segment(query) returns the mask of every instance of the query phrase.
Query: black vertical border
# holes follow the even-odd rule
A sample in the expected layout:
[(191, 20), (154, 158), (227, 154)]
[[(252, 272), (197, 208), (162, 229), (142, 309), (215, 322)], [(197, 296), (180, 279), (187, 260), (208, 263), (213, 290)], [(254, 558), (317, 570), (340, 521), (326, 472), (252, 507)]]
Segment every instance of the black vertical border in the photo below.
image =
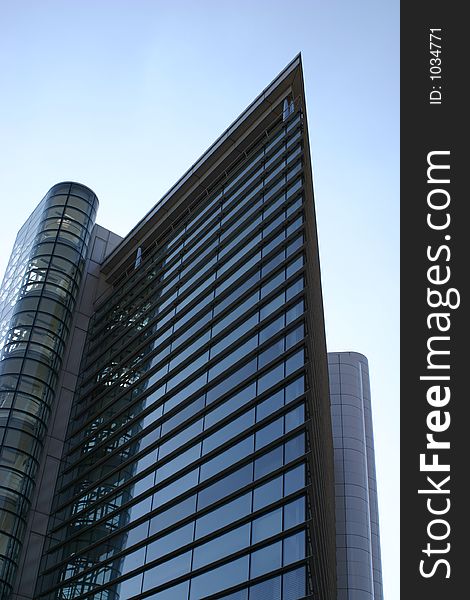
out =
[[(466, 384), (466, 371), (470, 372), (470, 352), (466, 341), (470, 331), (470, 315), (468, 309), (468, 287), (470, 256), (467, 242), (470, 238), (470, 198), (467, 181), (470, 165), (467, 141), (470, 108), (466, 95), (470, 78), (469, 26), (464, 16), (464, 3), (429, 0), (401, 3), (401, 310), (401, 593), (403, 599), (449, 600), (468, 596), (467, 578), (470, 574), (470, 526), (470, 423), (469, 414), (470, 394)], [(452, 270), (449, 284), (440, 286), (443, 293), (450, 287), (459, 289), (461, 300), (459, 308), (453, 310), (443, 307), (436, 310), (450, 313), (451, 324), (448, 343), (442, 343), (442, 348), (450, 349), (450, 355), (442, 357), (442, 362), (450, 363), (450, 370), (438, 374), (450, 374), (451, 401), (443, 410), (450, 411), (451, 425), (447, 431), (436, 435), (436, 439), (451, 441), (451, 449), (439, 452), (439, 462), (450, 462), (450, 473), (434, 473), (436, 483), (450, 474), (450, 494), (419, 495), (417, 489), (432, 488), (426, 480), (427, 474), (419, 471), (419, 455), (426, 451), (427, 415), (433, 409), (427, 402), (425, 394), (431, 382), (420, 381), (420, 376), (427, 374), (427, 341), (437, 330), (428, 328), (426, 318), (433, 310), (427, 305), (427, 268), (437, 263)], [(450, 184), (443, 186), (451, 195), (449, 230), (433, 231), (427, 225), (427, 195), (431, 188), (426, 176), (428, 152), (450, 149)], [(442, 28), (442, 81), (430, 81), (430, 28)], [(426, 529), (433, 518), (446, 518), (451, 528), (449, 537), (441, 541), (430, 540)], [(431, 263), (426, 255), (428, 245), (435, 250), (446, 243), (452, 253), (447, 263), (444, 250), (437, 262)], [(429, 573), (440, 557), (450, 563), (450, 577), (446, 579), (447, 567), (442, 563), (437, 565), (434, 576), (425, 579), (419, 572), (420, 561), (425, 560), (424, 570)], [(428, 496), (436, 509), (444, 507), (448, 496), (451, 503), (450, 512), (440, 517), (429, 513), (426, 505)], [(442, 88), (442, 103), (436, 106), (428, 103), (433, 84)], [(442, 550), (450, 544), (450, 552), (424, 554), (428, 541), (432, 548)], [(432, 531), (436, 534), (445, 534), (445, 525), (434, 525)]]

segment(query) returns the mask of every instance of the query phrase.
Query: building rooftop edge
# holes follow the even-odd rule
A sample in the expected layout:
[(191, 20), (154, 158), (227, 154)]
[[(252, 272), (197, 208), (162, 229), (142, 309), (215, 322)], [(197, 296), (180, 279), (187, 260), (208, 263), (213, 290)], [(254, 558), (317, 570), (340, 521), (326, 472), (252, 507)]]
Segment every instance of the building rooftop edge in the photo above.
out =
[(225, 151), (227, 145), (233, 144), (232, 136), (252, 117), (255, 110), (264, 104), (269, 102), (268, 97), (273, 95), (292, 75), (297, 70), (302, 68), (301, 53), (298, 53), (288, 64), (262, 91), (249, 105), (227, 128), (177, 181), (152, 208), (130, 231), (123, 239), (121, 243), (104, 259), (101, 267), (102, 273), (107, 274), (125, 258), (129, 250), (136, 244), (143, 229), (168, 203), (175, 194), (191, 183), (191, 178), (197, 178), (196, 172), (202, 169), (207, 162)]
[(360, 352), (355, 351), (351, 350), (337, 351), (329, 351), (328, 349), (327, 353), (328, 357), (339, 356), (343, 355), (344, 356), (350, 356), (357, 357), (368, 363), (368, 359), (367, 356)]

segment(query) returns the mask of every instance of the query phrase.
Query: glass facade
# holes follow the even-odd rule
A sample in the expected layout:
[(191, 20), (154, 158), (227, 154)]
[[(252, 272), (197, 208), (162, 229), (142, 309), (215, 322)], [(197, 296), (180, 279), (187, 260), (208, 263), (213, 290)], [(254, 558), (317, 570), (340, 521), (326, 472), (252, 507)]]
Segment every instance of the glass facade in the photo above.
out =
[(313, 596), (315, 585), (312, 569), (310, 435), (308, 425), (311, 414), (309, 391), (306, 303), (306, 279), (303, 117), (299, 108), (284, 116), (280, 115), (246, 156), (203, 200), (198, 200), (161, 242), (140, 252), (138, 268), (116, 285), (110, 297), (99, 306), (90, 326), (81, 369), (80, 385), (72, 410), (64, 465), (59, 478), (37, 593), (40, 600), (64, 598), (104, 600), (138, 598), (195, 600), (205, 598), (294, 600)]
[(95, 223), (97, 197), (86, 187), (70, 183), (55, 185), (20, 231), (1, 292), (0, 429), (0, 599), (5, 600), (217, 600), (336, 600), (333, 446), (316, 226), (301, 61), (297, 56), (123, 240)]
[(84, 262), (98, 204), (96, 197), (88, 188), (75, 183), (62, 183), (53, 187), (38, 206), (19, 233), (2, 287), (2, 346), (0, 364), (0, 598), (6, 598), (11, 591), (20, 552), (44, 440), (55, 395), (55, 391), (82, 273)]

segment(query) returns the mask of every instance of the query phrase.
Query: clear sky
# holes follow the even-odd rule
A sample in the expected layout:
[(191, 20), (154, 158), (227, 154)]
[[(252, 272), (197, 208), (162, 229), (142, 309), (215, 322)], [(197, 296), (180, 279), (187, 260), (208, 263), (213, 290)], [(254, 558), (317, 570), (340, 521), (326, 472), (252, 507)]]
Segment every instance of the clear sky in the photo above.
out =
[(39, 200), (56, 181), (74, 180), (90, 186), (100, 198), (98, 223), (124, 236), (236, 117), (300, 50), (303, 59), (314, 175), (328, 346), (331, 351), (354, 350), (367, 355), (370, 364), (379, 495), (385, 600), (399, 599), (399, 503), (399, 364), (398, 360), (399, 326), (399, 204), (399, 0), (239, 0), (235, 2), (208, 0), (19, 0), (14, 2), (0, 1), (0, 163), (2, 235), (0, 241), (0, 274), (1, 278), (17, 231)]

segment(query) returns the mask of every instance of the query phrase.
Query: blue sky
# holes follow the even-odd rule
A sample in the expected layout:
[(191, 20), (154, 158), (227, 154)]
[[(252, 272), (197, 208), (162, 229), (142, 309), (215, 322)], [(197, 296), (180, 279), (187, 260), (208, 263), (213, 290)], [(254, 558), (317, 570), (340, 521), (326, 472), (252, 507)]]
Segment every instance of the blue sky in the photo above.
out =
[(296, 54), (302, 51), (313, 165), (328, 345), (330, 350), (356, 350), (368, 356), (370, 363), (379, 494), (385, 600), (399, 598), (398, 528), (399, 354), (399, 222), (399, 0), (328, 0), (267, 1), (159, 0), (21, 0), (0, 5), (0, 70), (3, 82), (0, 103), (0, 163), (2, 228), (0, 270), (2, 276), (17, 230), (47, 190), (56, 182), (70, 179), (89, 185), (100, 197), (99, 223), (124, 236), (219, 135)]

